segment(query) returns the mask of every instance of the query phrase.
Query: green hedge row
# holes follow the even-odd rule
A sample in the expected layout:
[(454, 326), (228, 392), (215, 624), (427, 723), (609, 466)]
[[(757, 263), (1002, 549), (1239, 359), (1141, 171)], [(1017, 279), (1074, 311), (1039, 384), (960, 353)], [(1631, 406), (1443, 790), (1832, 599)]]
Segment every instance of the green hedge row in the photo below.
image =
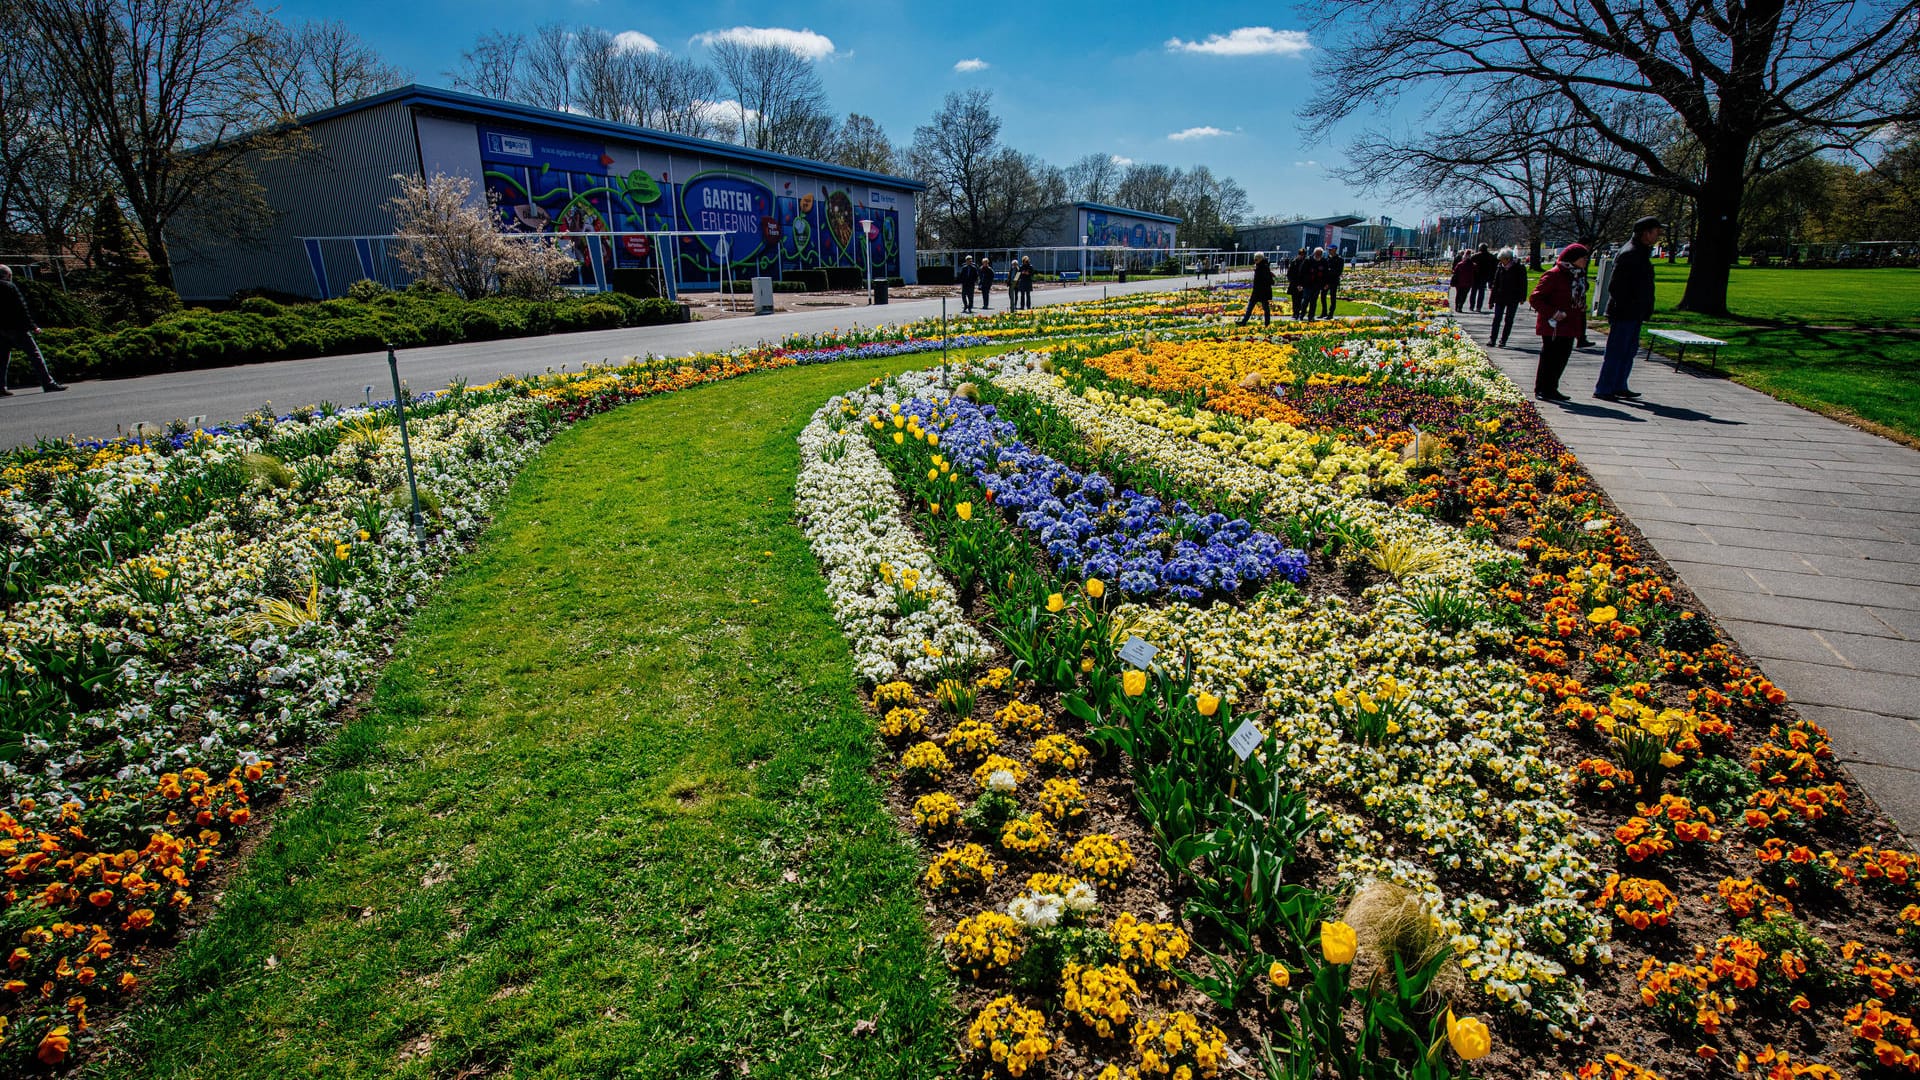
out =
[(415, 347), (481, 340), (650, 325), (680, 321), (683, 309), (675, 302), (609, 293), (542, 301), (499, 297), (467, 301), (448, 295), (408, 291), (361, 299), (344, 299), (285, 305), (259, 297), (243, 300), (235, 311), (187, 309), (146, 325), (107, 331), (79, 328), (47, 329), (38, 340), (58, 378), (130, 377), (160, 372), (373, 351), (388, 347)]

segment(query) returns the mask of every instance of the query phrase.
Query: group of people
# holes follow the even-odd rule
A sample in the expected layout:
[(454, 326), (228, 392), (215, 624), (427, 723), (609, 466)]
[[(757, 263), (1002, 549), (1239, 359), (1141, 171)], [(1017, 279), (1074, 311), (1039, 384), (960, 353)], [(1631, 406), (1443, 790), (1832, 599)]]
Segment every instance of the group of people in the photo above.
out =
[[(1337, 304), (1337, 293), (1345, 262), (1338, 250), (1330, 252), (1325, 247), (1301, 248), (1287, 264), (1287, 283), (1294, 320), (1320, 318), (1331, 318)], [(1271, 324), (1271, 306), (1276, 275), (1266, 254), (1260, 252), (1254, 260), (1252, 286), (1247, 307), (1239, 324), (1247, 325), (1257, 304), (1263, 310), (1263, 324)]]
[[(990, 297), (994, 282), (999, 279), (989, 257), (982, 255), (976, 262), (970, 258), (963, 258), (955, 278), (961, 289), (962, 313), (971, 313), (974, 309), (974, 295), (977, 287), (980, 297), (980, 305), (983, 310), (991, 310)], [(1018, 262), (1009, 267), (1007, 282), (1010, 310), (1017, 311), (1031, 307), (1035, 273), (1029, 257), (1021, 257)]]
[[(1608, 334), (1594, 396), (1610, 403), (1641, 398), (1627, 384), (1639, 346), (1641, 327), (1655, 310), (1655, 280), (1652, 255), (1665, 230), (1658, 218), (1649, 216), (1634, 223), (1632, 239), (1615, 253), (1607, 300)], [(1560, 251), (1553, 267), (1543, 272), (1528, 299), (1536, 314), (1536, 334), (1543, 340), (1536, 372), (1535, 398), (1548, 401), (1570, 401), (1558, 386), (1576, 343), (1585, 343), (1587, 300), (1587, 268), (1591, 252), (1587, 245), (1573, 242)], [(1500, 308), (1496, 306), (1496, 331)]]

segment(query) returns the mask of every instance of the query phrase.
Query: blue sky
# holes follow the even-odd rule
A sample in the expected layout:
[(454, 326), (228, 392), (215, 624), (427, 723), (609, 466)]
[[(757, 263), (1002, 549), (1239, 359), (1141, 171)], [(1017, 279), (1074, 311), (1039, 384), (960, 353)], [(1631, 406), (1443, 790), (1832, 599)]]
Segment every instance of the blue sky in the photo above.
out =
[(282, 19), (338, 18), (425, 84), (445, 86), (461, 51), (486, 29), (523, 30), (557, 20), (646, 35), (671, 52), (698, 56), (697, 35), (742, 26), (812, 32), (803, 41), (823, 54), (816, 62), (836, 113), (860, 112), (878, 119), (896, 145), (904, 146), (949, 90), (990, 87), (1007, 144), (1063, 165), (1092, 151), (1185, 167), (1203, 163), (1238, 180), (1250, 193), (1256, 214), (1317, 215), (1354, 211), (1410, 219), (1416, 212), (1355, 194), (1324, 168), (1339, 157), (1341, 139), (1309, 147), (1300, 137), (1296, 120), (1312, 90), (1319, 52), (1278, 4), (1211, 3), (1203, 5), (1045, 2), (845, 3), (814, 5), (738, 2), (667, 5), (605, 0), (554, 0), (542, 5), (497, 0), (283, 0), (277, 11)]

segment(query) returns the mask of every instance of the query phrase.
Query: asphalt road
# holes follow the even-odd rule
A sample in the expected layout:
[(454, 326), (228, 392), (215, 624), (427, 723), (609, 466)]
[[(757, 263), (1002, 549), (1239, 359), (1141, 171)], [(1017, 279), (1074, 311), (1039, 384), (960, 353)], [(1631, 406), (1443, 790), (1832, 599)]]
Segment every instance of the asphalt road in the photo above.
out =
[[(374, 401), (393, 397), (385, 352), (261, 363), (127, 379), (75, 382), (66, 393), (49, 395), (36, 389), (16, 390), (14, 397), (0, 398), (0, 445), (9, 448), (51, 436), (113, 437), (140, 423), (163, 424), (175, 418), (203, 417), (205, 427), (235, 420), (269, 402), (280, 412), (325, 400), (344, 405), (362, 402), (370, 384)], [(405, 350), (399, 354), (401, 375), (414, 390), (438, 389), (459, 376), (480, 384), (508, 374), (525, 374), (638, 355), (676, 356), (780, 340), (792, 334), (911, 322), (941, 313), (940, 300), (921, 300), (864, 308), (838, 308), (692, 323), (478, 342)], [(1036, 307), (1119, 294), (1167, 290), (1185, 283), (1180, 278), (1118, 284), (1088, 285), (1036, 290)], [(1005, 290), (995, 289), (996, 312), (1004, 302)], [(949, 312), (957, 310), (957, 297), (948, 301)]]

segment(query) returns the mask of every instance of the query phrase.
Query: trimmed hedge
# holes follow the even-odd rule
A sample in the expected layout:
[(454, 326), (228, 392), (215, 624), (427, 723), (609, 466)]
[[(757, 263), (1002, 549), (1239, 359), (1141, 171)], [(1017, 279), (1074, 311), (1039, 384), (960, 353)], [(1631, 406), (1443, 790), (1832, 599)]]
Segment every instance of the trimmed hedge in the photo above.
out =
[(496, 297), (468, 302), (446, 294), (408, 292), (391, 293), (367, 300), (337, 299), (314, 303), (282, 304), (260, 296), (245, 299), (232, 311), (191, 309), (166, 316), (150, 325), (100, 331), (80, 328), (48, 329), (38, 340), (57, 376), (63, 379), (129, 377), (162, 372), (381, 350), (387, 346), (416, 347), (482, 340), (671, 323), (683, 319), (681, 305), (656, 298), (643, 299), (608, 293), (543, 301)]

